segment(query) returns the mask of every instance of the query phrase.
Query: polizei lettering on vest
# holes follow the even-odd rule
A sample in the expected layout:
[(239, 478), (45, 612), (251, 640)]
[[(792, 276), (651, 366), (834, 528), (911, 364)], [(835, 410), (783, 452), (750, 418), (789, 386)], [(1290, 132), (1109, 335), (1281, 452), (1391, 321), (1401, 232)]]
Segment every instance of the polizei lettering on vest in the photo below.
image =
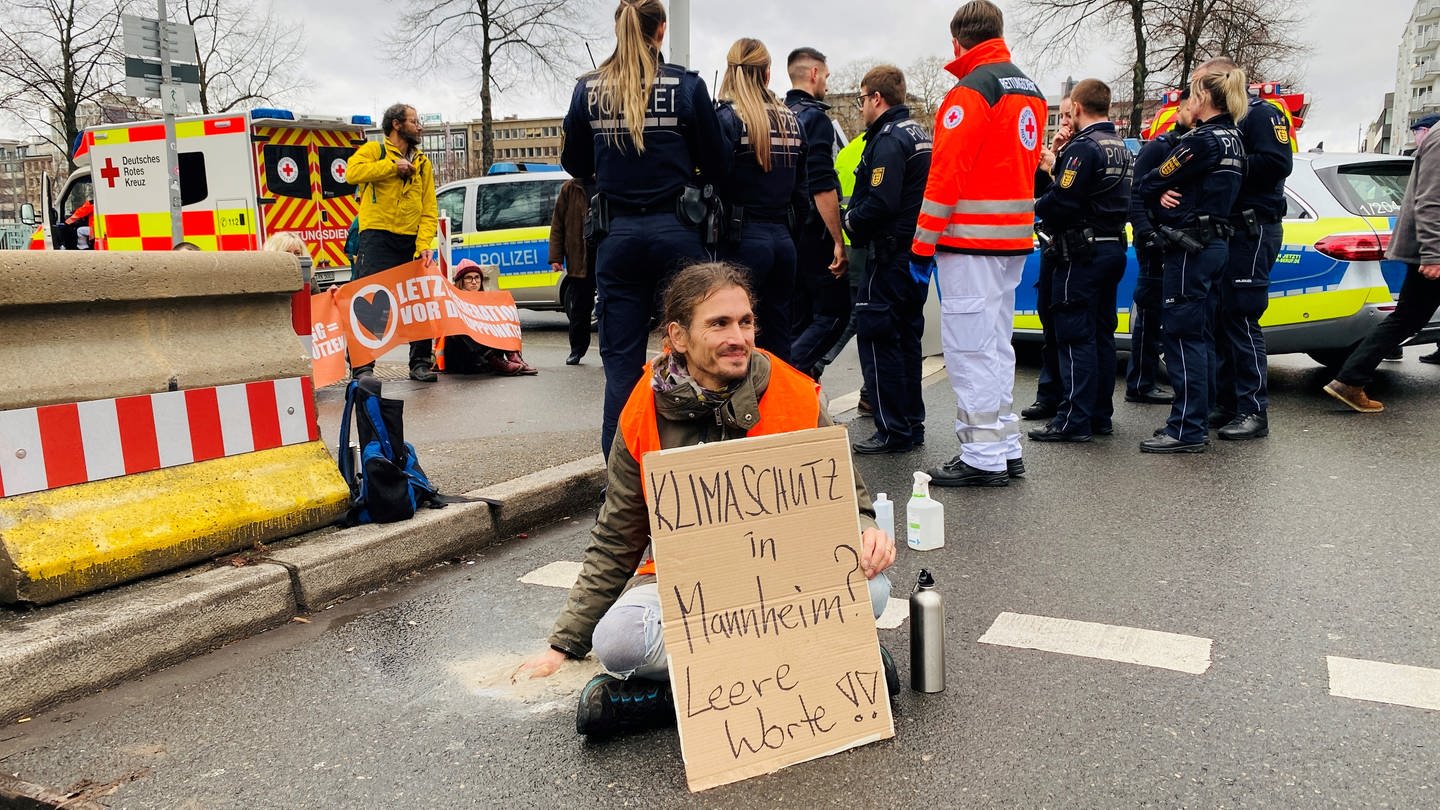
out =
[(840, 467), (837, 458), (827, 457), (788, 467), (758, 467), (748, 464), (735, 468), (701, 472), (649, 474), (648, 491), (657, 529), (666, 533), (697, 527), (719, 526), (761, 517), (784, 514), (820, 504), (842, 500)]

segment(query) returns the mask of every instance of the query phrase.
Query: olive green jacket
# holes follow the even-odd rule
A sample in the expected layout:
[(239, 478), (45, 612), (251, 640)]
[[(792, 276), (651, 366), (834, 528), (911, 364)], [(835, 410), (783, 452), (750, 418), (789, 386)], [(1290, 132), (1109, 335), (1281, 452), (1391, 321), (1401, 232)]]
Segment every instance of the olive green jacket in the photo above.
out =
[[(583, 657), (590, 651), (592, 632), (602, 616), (628, 587), (655, 579), (650, 575), (634, 577), (649, 543), (649, 517), (641, 483), (639, 465), (617, 431), (609, 458), (607, 491), (577, 581), (570, 591), (568, 602), (547, 643), (570, 657)], [(770, 360), (757, 352), (752, 354), (748, 378), (718, 410), (713, 405), (699, 402), (695, 389), (684, 387), (656, 398), (657, 426), (662, 448), (683, 447), (745, 437), (749, 426), (759, 422), (759, 402), (770, 380)], [(858, 469), (853, 473), (862, 529), (875, 526), (873, 504)], [(817, 428), (833, 425), (822, 395)]]

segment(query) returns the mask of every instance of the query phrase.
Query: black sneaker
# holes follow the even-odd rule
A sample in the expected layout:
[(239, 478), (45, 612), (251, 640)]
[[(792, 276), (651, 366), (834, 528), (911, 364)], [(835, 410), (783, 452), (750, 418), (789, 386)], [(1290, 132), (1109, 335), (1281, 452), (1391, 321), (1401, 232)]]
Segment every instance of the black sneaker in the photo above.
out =
[(416, 364), (411, 366), (409, 375), (412, 380), (423, 382), (434, 382), (438, 379), (434, 370), (427, 364)]
[(636, 678), (622, 680), (603, 673), (591, 679), (581, 691), (576, 719), (577, 732), (592, 739), (599, 739), (633, 731), (665, 727), (675, 723), (675, 717), (670, 682)]
[(892, 654), (884, 645), (880, 645), (880, 655), (888, 693), (891, 699), (898, 697), (900, 690), (900, 685), (897, 665)]
[(1023, 478), (1027, 472), (1023, 458), (1017, 458), (1015, 459), (1008, 459), (1006, 463), (1007, 468), (1006, 473), (1009, 478), (1014, 479)]
[(1057, 411), (1057, 406), (1053, 404), (1047, 403), (1037, 400), (1029, 406), (1023, 409), (1020, 414), (1021, 418), (1027, 420), (1048, 420), (1054, 417)]
[(926, 471), (931, 477), (931, 484), (943, 487), (1001, 487), (1009, 485), (1009, 476), (1008, 469), (994, 472), (979, 469), (965, 463), (958, 454), (951, 461), (940, 467), (932, 468)]

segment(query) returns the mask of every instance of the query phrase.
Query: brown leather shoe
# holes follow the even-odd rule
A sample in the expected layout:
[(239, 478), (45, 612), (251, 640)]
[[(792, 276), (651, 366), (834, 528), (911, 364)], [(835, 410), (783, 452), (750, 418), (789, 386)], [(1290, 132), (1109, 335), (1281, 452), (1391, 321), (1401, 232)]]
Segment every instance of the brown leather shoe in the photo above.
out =
[(1384, 410), (1383, 404), (1370, 398), (1361, 387), (1347, 385), (1337, 380), (1333, 380), (1323, 388), (1327, 394), (1354, 410), (1363, 413), (1378, 413)]

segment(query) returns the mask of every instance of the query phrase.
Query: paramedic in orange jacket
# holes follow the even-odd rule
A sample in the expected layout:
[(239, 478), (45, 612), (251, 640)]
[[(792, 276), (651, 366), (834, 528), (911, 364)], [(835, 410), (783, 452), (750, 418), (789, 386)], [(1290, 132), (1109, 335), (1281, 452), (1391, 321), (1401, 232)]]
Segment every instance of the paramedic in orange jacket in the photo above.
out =
[(912, 249), (912, 273), (921, 276), (935, 266), (941, 295), (942, 342), (948, 375), (957, 397), (956, 431), (962, 451), (946, 464), (928, 471), (938, 486), (1004, 486), (1024, 473), (1017, 416), (1013, 410), (1015, 354), (1011, 344), (1016, 289), (1026, 256), (1033, 251), (1034, 180), (1041, 153), (1041, 138), (1046, 102), (1036, 84), (1013, 65), (1003, 35), (1003, 14), (990, 0), (971, 0), (956, 12), (950, 24), (956, 58), (946, 68), (959, 79), (937, 111), (932, 162)]

